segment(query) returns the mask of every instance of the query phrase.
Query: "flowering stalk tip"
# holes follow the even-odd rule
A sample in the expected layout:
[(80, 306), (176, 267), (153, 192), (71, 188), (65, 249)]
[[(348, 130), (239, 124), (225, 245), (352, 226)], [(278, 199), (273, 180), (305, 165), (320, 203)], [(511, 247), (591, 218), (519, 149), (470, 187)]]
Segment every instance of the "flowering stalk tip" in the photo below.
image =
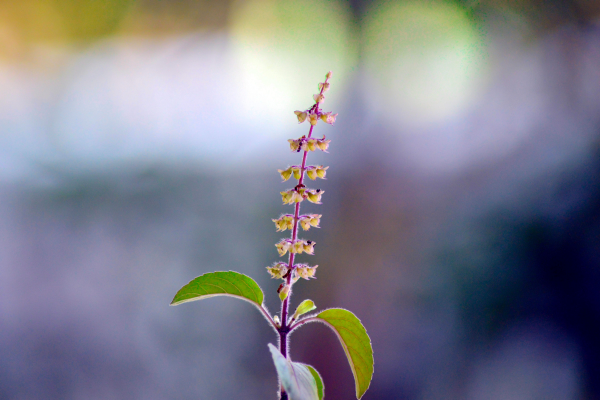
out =
[[(284, 280), (277, 290), (282, 303), (281, 315), (277, 322), (278, 330), (282, 336), (280, 343), (286, 343), (285, 338), (290, 325), (288, 318), (288, 307), (293, 285), (301, 278), (307, 280), (315, 278), (317, 266), (310, 266), (306, 264), (294, 264), (295, 258), (303, 254), (314, 255), (316, 243), (311, 240), (298, 238), (298, 232), (299, 228), (305, 231), (320, 227), (321, 214), (300, 214), (301, 203), (305, 200), (311, 203), (320, 204), (324, 193), (322, 189), (307, 188), (304, 182), (305, 176), (312, 180), (325, 179), (329, 167), (321, 165), (307, 165), (306, 160), (309, 153), (319, 150), (327, 153), (330, 142), (325, 136), (321, 138), (313, 137), (313, 131), (319, 120), (333, 126), (338, 114), (322, 111), (320, 108), (325, 99), (324, 93), (330, 88), (331, 71), (326, 76), (325, 81), (318, 84), (319, 92), (313, 96), (314, 104), (307, 109), (293, 111), (299, 123), (309, 122), (309, 133), (298, 138), (288, 140), (290, 150), (295, 153), (302, 153), (301, 165), (291, 165), (284, 169), (277, 170), (284, 182), (294, 178), (298, 182), (293, 188), (280, 191), (283, 205), (293, 205), (293, 212), (281, 215), (277, 218), (272, 220), (278, 233), (289, 229), (292, 236), (280, 240), (275, 246), (280, 257), (287, 256), (288, 260), (278, 262), (266, 268), (272, 278)], [(287, 349), (280, 348), (282, 354), (286, 355)]]

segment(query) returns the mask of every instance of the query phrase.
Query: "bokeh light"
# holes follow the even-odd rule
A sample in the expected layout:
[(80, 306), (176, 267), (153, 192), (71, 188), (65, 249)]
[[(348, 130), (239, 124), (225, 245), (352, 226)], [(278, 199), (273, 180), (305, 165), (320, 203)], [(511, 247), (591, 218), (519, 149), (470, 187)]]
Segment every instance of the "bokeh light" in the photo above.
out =
[(379, 116), (397, 123), (409, 125), (427, 125), (457, 116), (472, 107), (480, 95), (486, 72), (486, 59), (485, 36), (482, 30), (464, 8), (453, 2), (433, 1), (380, 1), (372, 5), (366, 13), (363, 26), (363, 37), (365, 62), (369, 77), (368, 83), (373, 86), (369, 99)]
[[(232, 11), (230, 26), (235, 60), (238, 68), (230, 78), (237, 82), (235, 94), (240, 97), (241, 111), (253, 124), (268, 118), (269, 124), (279, 128), (284, 128), (290, 108), (294, 110), (311, 105), (306, 101), (318, 87), (307, 87), (305, 82), (311, 79), (317, 83), (323, 79), (323, 71), (333, 70), (340, 89), (327, 94), (326, 105), (338, 103), (346, 95), (345, 84), (357, 66), (358, 58), (357, 35), (348, 5), (338, 1), (311, 0), (307, 1), (281, 0), (251, 0), (237, 2)], [(265, 104), (269, 110), (265, 113)]]

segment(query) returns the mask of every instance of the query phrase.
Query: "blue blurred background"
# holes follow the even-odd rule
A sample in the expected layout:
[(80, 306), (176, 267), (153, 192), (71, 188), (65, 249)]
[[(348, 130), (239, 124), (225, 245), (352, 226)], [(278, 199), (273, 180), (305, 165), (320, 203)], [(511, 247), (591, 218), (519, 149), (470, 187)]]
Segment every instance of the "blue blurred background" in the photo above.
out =
[[(278, 381), (266, 346), (277, 339), (260, 314), (248, 304), (224, 297), (170, 308), (171, 297), (187, 281), (208, 271), (232, 269), (252, 276), (264, 289), (268, 308), (278, 310), (277, 282), (268, 278), (265, 267), (278, 260), (274, 243), (281, 237), (270, 220), (286, 211), (278, 192), (287, 188), (275, 170), (300, 162), (285, 140), (307, 133), (307, 124), (297, 125), (293, 110), (308, 108), (327, 70), (334, 74), (324, 109), (340, 113), (335, 126), (319, 124), (315, 133), (331, 139), (330, 154), (310, 154), (309, 163), (330, 165), (322, 206), (303, 205), (303, 211), (323, 213), (321, 228), (304, 234), (318, 243), (316, 255), (301, 260), (319, 265), (316, 281), (297, 283), (292, 305), (311, 297), (319, 308), (345, 307), (360, 317), (372, 338), (376, 364), (374, 379), (364, 399), (600, 399), (600, 3), (593, 0), (326, 1), (90, 0), (1, 0), (0, 13), (0, 399), (274, 399)], [(354, 383), (342, 349), (326, 327), (308, 325), (292, 335), (292, 359), (314, 365), (324, 377), (327, 400), (354, 398)]]

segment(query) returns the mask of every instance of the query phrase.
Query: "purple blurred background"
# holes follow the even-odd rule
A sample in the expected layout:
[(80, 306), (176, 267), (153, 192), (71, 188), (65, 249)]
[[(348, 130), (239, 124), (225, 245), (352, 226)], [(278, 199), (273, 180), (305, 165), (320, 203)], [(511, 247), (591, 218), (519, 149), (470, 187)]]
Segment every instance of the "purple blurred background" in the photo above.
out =
[[(260, 314), (248, 304), (224, 297), (169, 308), (173, 294), (193, 277), (215, 270), (235, 270), (251, 276), (263, 287), (269, 310), (278, 310), (277, 282), (267, 276), (265, 267), (278, 260), (274, 244), (280, 237), (270, 220), (287, 211), (277, 192), (287, 188), (275, 170), (300, 161), (285, 141), (307, 133), (307, 124), (297, 125), (293, 110), (307, 108), (327, 70), (335, 74), (323, 109), (340, 113), (335, 126), (317, 125), (316, 134), (331, 139), (330, 154), (310, 154), (309, 163), (330, 165), (322, 206), (303, 205), (303, 211), (323, 213), (321, 228), (304, 234), (318, 243), (316, 255), (301, 260), (319, 265), (316, 281), (297, 283), (291, 307), (308, 297), (320, 308), (349, 308), (362, 320), (372, 338), (376, 373), (364, 399), (600, 399), (600, 3), (593, 0), (548, 1), (530, 0), (383, 1), (33, 0), (2, 0), (0, 4), (0, 399), (276, 399), (277, 379), (267, 347), (277, 339)], [(354, 383), (341, 346), (325, 326), (307, 325), (292, 336), (292, 359), (314, 365), (324, 378), (327, 400), (354, 398)]]

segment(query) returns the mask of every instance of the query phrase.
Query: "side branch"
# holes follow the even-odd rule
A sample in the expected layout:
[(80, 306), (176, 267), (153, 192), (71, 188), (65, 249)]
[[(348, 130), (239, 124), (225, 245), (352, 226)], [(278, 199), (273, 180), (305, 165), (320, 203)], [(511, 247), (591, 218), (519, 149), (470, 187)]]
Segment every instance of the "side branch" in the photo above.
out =
[(312, 322), (323, 322), (322, 320), (316, 317), (309, 317), (297, 321), (290, 326), (290, 332), (294, 331), (296, 329), (302, 325)]
[(275, 330), (278, 330), (278, 326), (277, 325), (274, 321), (268, 310), (261, 305), (262, 306), (258, 306), (259, 309)]

